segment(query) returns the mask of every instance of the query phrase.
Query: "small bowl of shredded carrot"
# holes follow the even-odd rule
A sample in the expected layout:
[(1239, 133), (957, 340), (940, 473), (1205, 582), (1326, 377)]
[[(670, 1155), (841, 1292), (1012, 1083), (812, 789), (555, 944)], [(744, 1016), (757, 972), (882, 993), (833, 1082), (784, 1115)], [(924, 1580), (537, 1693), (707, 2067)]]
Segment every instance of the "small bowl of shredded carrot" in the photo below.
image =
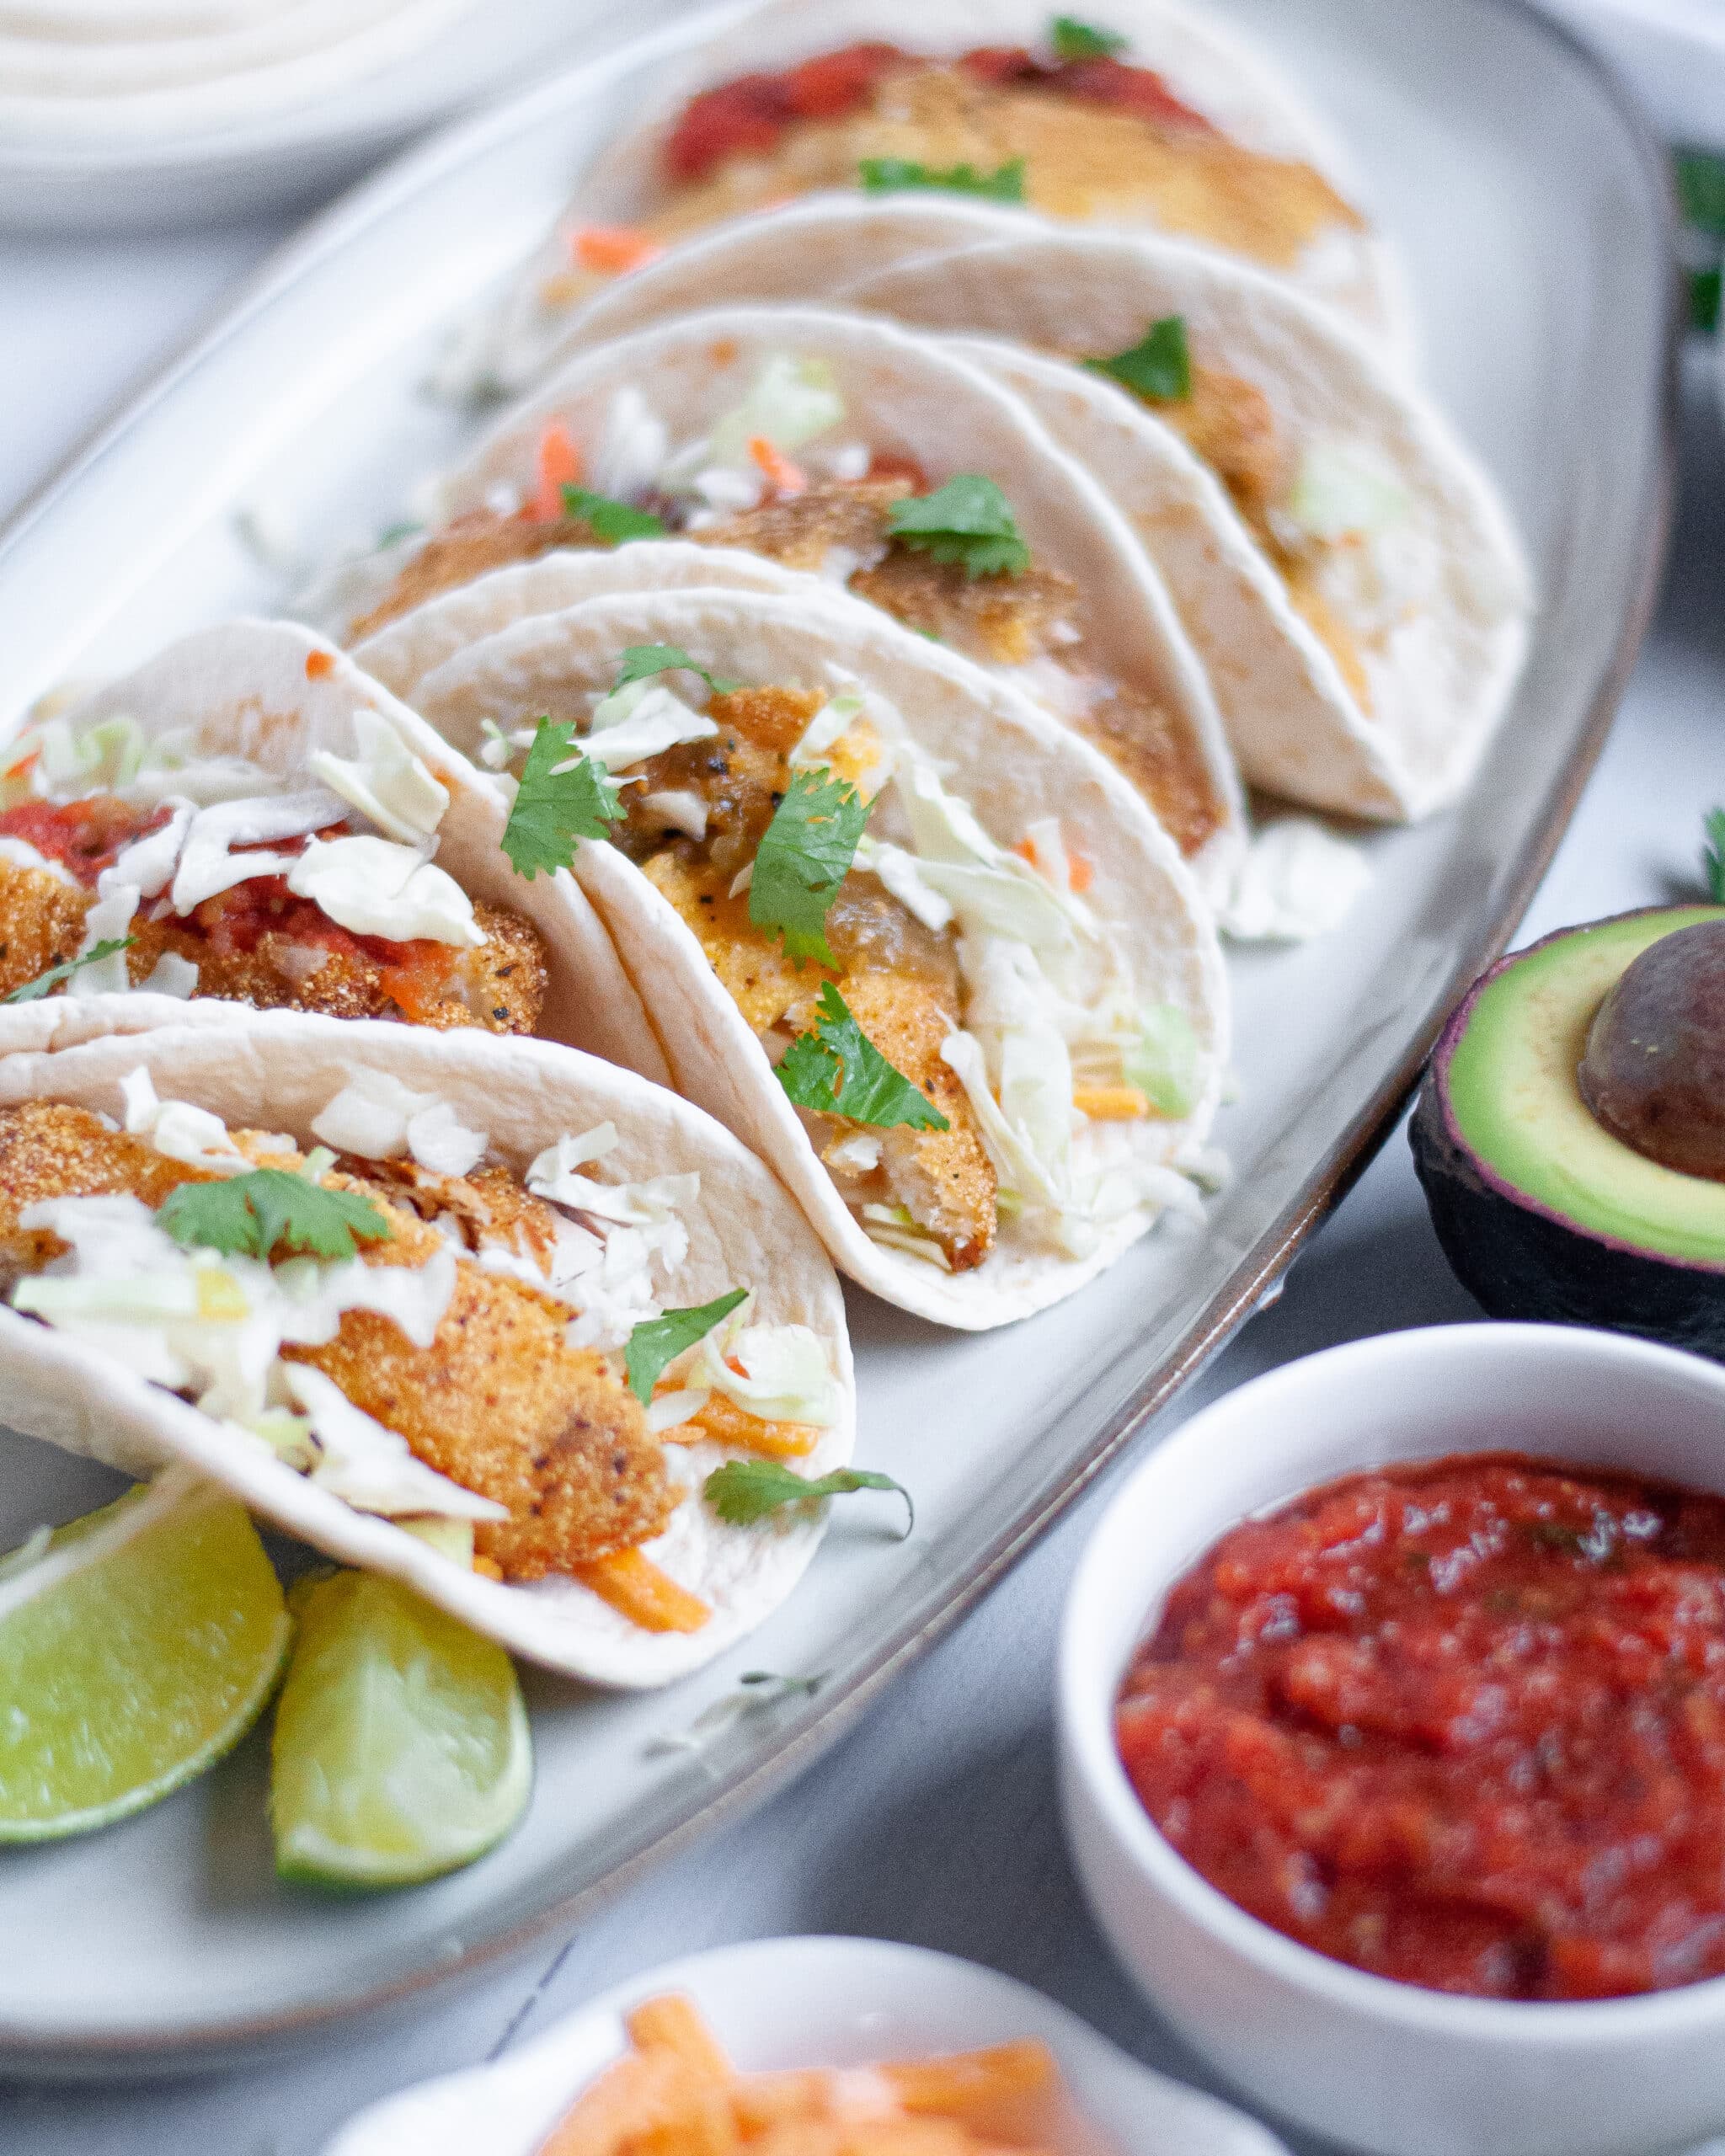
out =
[(765, 1938), (708, 1950), (622, 1983), (494, 2061), (423, 2084), (377, 2104), (347, 2124), (323, 2156), (1289, 2156), (1279, 2139), (1231, 2106), (1140, 2064), (1055, 2001), (997, 1972), (925, 1949), (864, 1938)]
[[(630, 2048), (582, 2092), (542, 2145), (537, 2156), (997, 2156), (1008, 2150), (1066, 2156), (1080, 2122), (1051, 2050), (1030, 2038), (959, 2053), (843, 2068), (803, 2068), (749, 2073), (737, 2072), (691, 1999), (677, 1993), (648, 1999), (624, 2016)], [(1082, 2136), (1090, 2148), (1099, 2146), (1092, 2132)]]

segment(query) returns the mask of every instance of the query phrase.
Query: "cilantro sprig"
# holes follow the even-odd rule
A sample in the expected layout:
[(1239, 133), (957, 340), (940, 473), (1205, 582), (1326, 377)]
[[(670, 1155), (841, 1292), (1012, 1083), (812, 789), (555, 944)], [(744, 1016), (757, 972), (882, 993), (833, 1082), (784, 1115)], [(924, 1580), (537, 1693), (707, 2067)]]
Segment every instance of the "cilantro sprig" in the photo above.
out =
[(873, 195), (911, 190), (952, 192), (1007, 204), (1023, 204), (1025, 200), (1026, 160), (1021, 157), (1007, 161), (990, 173), (966, 162), (941, 168), (908, 159), (888, 157), (861, 159), (858, 173), (864, 192)]
[(650, 1401), (655, 1384), (665, 1368), (686, 1349), (691, 1348), (746, 1299), (746, 1289), (734, 1289), (703, 1305), (668, 1310), (658, 1317), (639, 1322), (633, 1329), (625, 1349), (626, 1370), (630, 1388), (644, 1406)]
[(101, 940), (88, 952), (56, 964), (0, 998), (0, 1002), (8, 1005), (26, 1003), (46, 997), (55, 988), (88, 966), (134, 947), (137, 937), (131, 936)]
[(1704, 825), (1706, 843), (1703, 850), (1703, 869), (1710, 898), (1716, 904), (1725, 905), (1725, 808), (1716, 808), (1705, 817)]
[(555, 721), (547, 717), (540, 718), (500, 843), (515, 871), (527, 879), (572, 866), (575, 846), (583, 839), (602, 839), (624, 814), (618, 786), (582, 752), (572, 720)]
[(687, 670), (702, 679), (713, 696), (733, 694), (741, 685), (715, 675), (695, 661), (682, 647), (665, 643), (627, 647), (622, 654), (612, 693), (633, 683), (667, 671)]
[(173, 1190), (155, 1214), (156, 1225), (184, 1248), (211, 1248), (222, 1253), (267, 1260), (280, 1251), (335, 1260), (352, 1258), (360, 1241), (393, 1241), (393, 1230), (375, 1203), (357, 1193), (332, 1189), (289, 1171), (264, 1167), (217, 1182), (182, 1184)]
[(958, 474), (928, 495), (905, 497), (891, 505), (888, 530), (891, 537), (941, 562), (961, 563), (968, 578), (1021, 574), (1030, 566), (1030, 550), (1020, 533), (1007, 499), (995, 481), (978, 474)]
[(1057, 15), (1051, 20), (1049, 38), (1055, 57), (1063, 61), (1116, 57), (1127, 48), (1130, 41), (1126, 36), (1068, 15)]
[(730, 1460), (708, 1475), (702, 1489), (706, 1501), (725, 1524), (740, 1526), (753, 1525), (782, 1508), (865, 1491), (891, 1492), (904, 1498), (907, 1509), (906, 1538), (915, 1527), (914, 1502), (904, 1486), (890, 1477), (877, 1471), (843, 1469), (814, 1479), (804, 1478), (779, 1462), (764, 1459)]
[(777, 1067), (780, 1084), (793, 1104), (814, 1112), (836, 1113), (873, 1128), (907, 1127), (938, 1131), (948, 1130), (949, 1122), (916, 1086), (901, 1075), (867, 1038), (836, 986), (829, 981), (821, 986), (815, 1030), (796, 1037)]
[(796, 774), (759, 844), (749, 889), (749, 917), (755, 926), (779, 937), (787, 954), (798, 960), (811, 957), (830, 967), (836, 963), (825, 936), (824, 921), (852, 864), (870, 810), (857, 792), (828, 772), (805, 771)]
[(601, 542), (613, 546), (643, 538), (664, 536), (665, 527), (662, 519), (624, 501), (570, 483), (561, 489), (567, 515), (586, 523)]
[(1191, 395), (1192, 371), (1185, 320), (1181, 315), (1168, 315), (1152, 323), (1137, 344), (1111, 356), (1085, 360), (1087, 369), (1107, 376), (1148, 401), (1162, 403), (1186, 401)]

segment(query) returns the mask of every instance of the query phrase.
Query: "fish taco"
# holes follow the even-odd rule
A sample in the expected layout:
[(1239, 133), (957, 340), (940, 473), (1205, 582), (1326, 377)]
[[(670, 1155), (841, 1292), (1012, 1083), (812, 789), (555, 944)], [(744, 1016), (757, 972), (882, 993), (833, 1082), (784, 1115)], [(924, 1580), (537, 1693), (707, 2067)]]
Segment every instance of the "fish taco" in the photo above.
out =
[(0, 1046), (21, 1046), (221, 1015), (225, 1004), (558, 1039), (663, 1078), (663, 1057), (592, 907), (567, 877), (527, 888), (510, 877), (498, 846), (508, 806), (495, 787), (344, 654), (292, 624), (242, 621), (190, 635), (61, 713), (36, 715), (0, 750)]
[[(1256, 782), (1299, 798), (1370, 816), (1418, 817), (1448, 803), (1463, 789), (1507, 704), (1525, 655), (1534, 596), (1522, 547), (1490, 481), (1434, 407), (1393, 374), (1359, 338), (1274, 281), (1192, 246), (1119, 235), (1070, 232), (984, 243), (876, 273), (846, 290), (843, 302), (942, 332), (1007, 340), (1079, 365), (1092, 386), (1063, 394), (1042, 366), (964, 347), (1026, 397), (1068, 450), (1108, 462), (1113, 490), (1150, 545), (1220, 686), (1242, 766)], [(1247, 696), (1220, 680), (1229, 665), (1289, 693)], [(1130, 430), (1109, 419), (1092, 392), (1099, 386), (1139, 419)], [(1316, 749), (1337, 776), (1328, 787), (1310, 768)]]
[[(1395, 731), (1373, 718), (1373, 693), (1358, 644), (1311, 573), (1300, 574), (1297, 528), (1268, 534), (1261, 507), (1247, 516), (1163, 406), (1194, 401), (1193, 357), (1183, 321), (1155, 318), (1132, 345), (1081, 364), (1007, 339), (1023, 334), (1010, 253), (1001, 258), (1009, 296), (991, 312), (999, 335), (959, 334), (941, 341), (1013, 392), (1104, 490), (1146, 550), (1207, 672), (1231, 747), (1248, 785), (1302, 805), (1378, 820), (1400, 821), (1431, 802), (1402, 759)], [(777, 303), (791, 297), (868, 304), (898, 292), (914, 317), (941, 261), (963, 245), (1024, 237), (1022, 220), (937, 198), (825, 196), (719, 227), (601, 291), (578, 314), (563, 342), (566, 353), (718, 302)], [(1220, 410), (1226, 399), (1213, 368), (1197, 376), (1197, 397)], [(1254, 424), (1244, 383), (1231, 386), (1242, 430)], [(1212, 447), (1219, 421), (1209, 420), (1197, 448)], [(881, 285), (869, 280), (897, 264), (904, 274)]]
[(727, 1123), (779, 1172), (843, 1269), (885, 1299), (943, 1323), (976, 1329), (1006, 1322), (1073, 1293), (1167, 1212), (1195, 1215), (1215, 1160), (1204, 1150), (1228, 1049), (1226, 988), (1211, 916), (1168, 836), (1111, 764), (1010, 686), (848, 599), (713, 591), (615, 598), (518, 622), (426, 675), (417, 692), (433, 723), (518, 780), (507, 845), (523, 874), (571, 858), (657, 1024), (678, 1088)]
[[(549, 1044), (273, 1011), (217, 1027), (174, 1027), (0, 1058), (0, 1369), (13, 1426), (135, 1475), (179, 1462), (223, 1485), (259, 1515), (339, 1561), (395, 1576), (518, 1653), (598, 1684), (638, 1688), (666, 1682), (720, 1653), (790, 1593), (820, 1537), (818, 1508), (782, 1486), (842, 1469), (852, 1446), (855, 1396), (841, 1293), (819, 1243), (770, 1173), (698, 1110), (630, 1074)], [(772, 1478), (766, 1515), (745, 1525), (724, 1476)]]
[[(759, 556), (828, 581), (1012, 681), (1105, 750), (1144, 794), (1208, 887), (1220, 891), (1244, 847), (1241, 796), (1206, 678), (1142, 549), (1100, 488), (1056, 446), (1022, 403), (975, 366), (889, 323), (821, 309), (717, 308), (579, 355), (502, 421), (436, 488), (433, 525), (411, 557), (380, 564), (373, 603), (346, 631), (363, 655), (393, 622), (412, 649), (411, 611), (488, 567), (560, 548), (611, 546), (644, 590), (672, 581), (658, 536)], [(675, 558), (678, 580), (690, 574), (686, 547)]]
[(1093, 21), (1060, 15), (1026, 0), (773, 0), (682, 57), (648, 122), (607, 147), (510, 300), (499, 352), (518, 381), (590, 298), (713, 227), (818, 193), (859, 189), (883, 199), (924, 195), (1007, 215), (1156, 231), (1200, 243), (1286, 281), (1399, 350), (1407, 338), (1399, 275), (1326, 131), (1249, 49), (1204, 16), (1162, 0), (1128, 0)]

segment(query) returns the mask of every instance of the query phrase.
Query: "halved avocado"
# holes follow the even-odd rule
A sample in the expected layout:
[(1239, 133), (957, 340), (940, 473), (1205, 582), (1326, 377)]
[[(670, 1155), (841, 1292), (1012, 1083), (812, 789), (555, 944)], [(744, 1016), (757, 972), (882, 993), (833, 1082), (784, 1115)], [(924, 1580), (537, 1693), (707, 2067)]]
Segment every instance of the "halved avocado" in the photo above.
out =
[[(1608, 1326), (1725, 1358), (1725, 1180), (1675, 1169), (1609, 1129), (1584, 1097), (1581, 1070), (1600, 1006), (1644, 952), (1681, 931), (1712, 924), (1701, 945), (1725, 953), (1725, 907), (1650, 908), (1557, 933), (1505, 959), (1478, 981), (1448, 1024), (1430, 1064), (1410, 1132), (1415, 1161), (1441, 1245), (1461, 1282), (1492, 1315)], [(1655, 1058), (1672, 1043), (1636, 1037), (1635, 1052)]]

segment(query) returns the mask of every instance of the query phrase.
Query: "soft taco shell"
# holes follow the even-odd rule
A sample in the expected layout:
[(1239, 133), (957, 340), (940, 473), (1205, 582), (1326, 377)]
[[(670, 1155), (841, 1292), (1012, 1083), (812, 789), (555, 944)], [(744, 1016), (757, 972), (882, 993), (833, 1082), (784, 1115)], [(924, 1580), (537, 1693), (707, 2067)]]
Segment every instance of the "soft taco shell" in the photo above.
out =
[[(801, 575), (757, 554), (668, 539), (652, 543), (649, 573), (644, 576), (633, 548), (560, 551), (493, 571), (473, 582), (440, 594), (387, 623), (352, 647), (353, 660), (398, 697), (411, 703), (418, 680), (476, 639), (533, 615), (558, 611), (585, 600), (650, 586), (657, 590), (715, 586), (784, 593), (802, 588)], [(375, 606), (396, 572), (390, 568), (366, 604)]]
[[(1375, 648), (1344, 598), (1328, 596), (1343, 628), (1359, 632), (1370, 701), (1362, 724), (1382, 744), (1385, 776), (1394, 771), (1402, 814), (1421, 816), (1450, 803), (1464, 788), (1506, 706), (1525, 655), (1532, 603), (1530, 574), (1519, 542), (1491, 482), (1437, 410), (1391, 371), (1365, 341), (1281, 284), (1202, 249), (1148, 238), (1073, 231), (976, 246), (879, 272), (846, 291), (844, 301), (935, 330), (1004, 338), (1080, 362), (1131, 349), (1157, 319), (1182, 316), (1195, 365), (1213, 364), (1260, 393), (1290, 451), (1335, 444), (1366, 451), (1403, 503), (1378, 603), (1382, 648)], [(1277, 612), (1283, 642), (1311, 655), (1315, 639), (1283, 595), (1266, 589), (1257, 624), (1241, 619), (1243, 657), (1264, 664)], [(1219, 488), (1199, 488), (1188, 475), (1188, 504), (1210, 523), (1225, 565), (1254, 544)], [(1258, 752), (1270, 762), (1273, 734)], [(1147, 408), (1119, 396), (1156, 424)]]
[[(0, 1107), (45, 1097), (116, 1114), (123, 1075), (147, 1066), (159, 1094), (207, 1107), (232, 1125), (281, 1131), (309, 1145), (309, 1123), (362, 1066), (448, 1100), (465, 1123), (489, 1133), (494, 1157), (517, 1174), (558, 1137), (613, 1122), (620, 1141), (605, 1161), (607, 1180), (696, 1171), (703, 1178), (686, 1260), (662, 1289), (665, 1308), (698, 1305), (741, 1283), (755, 1289), (761, 1322), (808, 1325), (821, 1339), (845, 1396), (841, 1420), (823, 1432), (807, 1471), (817, 1476), (846, 1463), (854, 1444), (854, 1384), (841, 1294), (820, 1243), (766, 1169), (697, 1108), (624, 1071), (545, 1043), (270, 1011), (220, 1027), (174, 1027), (0, 1059)], [(547, 1667), (600, 1685), (637, 1689), (666, 1683), (712, 1659), (769, 1614), (793, 1589), (820, 1539), (819, 1522), (730, 1529), (696, 1498), (686, 1501), (649, 1554), (714, 1609), (697, 1634), (646, 1634), (571, 1578), (505, 1585), (463, 1569), (385, 1518), (360, 1513), (261, 1451), (242, 1446), (198, 1410), (66, 1335), (0, 1306), (0, 1373), (11, 1425), (134, 1476), (182, 1462), (222, 1484), (256, 1513), (339, 1561), (398, 1577), (501, 1644)]]
[[(768, 358), (786, 354), (818, 358), (830, 369), (846, 413), (840, 431), (859, 437), (872, 451), (908, 457), (937, 485), (958, 473), (980, 473), (1003, 487), (1036, 563), (1066, 574), (1080, 589), (1091, 670), (1153, 700), (1172, 726), (1179, 768), (1166, 819), (1178, 831), (1182, 801), (1207, 797), (1211, 832), (1189, 855), (1207, 889), (1221, 892), (1244, 847), (1244, 819), (1239, 786), (1208, 681), (1162, 585), (1126, 524), (1101, 488), (1055, 445), (1021, 402), (970, 363), (889, 323), (825, 309), (718, 308), (578, 354), (503, 419), (441, 483), (436, 499), (441, 523), (483, 506), (500, 486), (530, 487), (546, 423), (561, 419), (578, 446), (598, 440), (617, 391), (632, 387), (686, 440), (736, 407)], [(655, 542), (633, 542), (617, 551), (622, 574), (636, 563), (643, 589), (660, 583)]]
[[(585, 1050), (664, 1082), (667, 1070), (658, 1042), (594, 909), (567, 874), (528, 883), (515, 875), (499, 846), (509, 807), (502, 791), (344, 654), (296, 624), (241, 620), (183, 638), (137, 670), (108, 684), (66, 714), (76, 727), (126, 714), (151, 736), (190, 728), (202, 753), (240, 755), (289, 779), (303, 774), (312, 751), (353, 752), (353, 712), (362, 706), (384, 717), (451, 794), (438, 833), (437, 862), (475, 899), (515, 909), (540, 931), (549, 972), (539, 1036)], [(62, 996), (0, 1008), (0, 1051), (163, 1024), (214, 1022), (247, 1006), (135, 991), (121, 995)]]
[[(1228, 992), (1214, 927), (1188, 870), (1142, 801), (1108, 761), (1007, 685), (852, 600), (697, 591), (592, 601), (564, 614), (526, 620), (467, 650), (420, 683), (421, 708), (457, 746), (477, 740), (483, 718), (510, 727), (542, 713), (585, 720), (590, 695), (611, 687), (618, 653), (629, 645), (673, 643), (714, 674), (749, 683), (824, 687), (852, 675), (888, 699), (992, 836), (1010, 847), (1051, 813), (1095, 867), (1087, 900), (1110, 931), (1141, 1000), (1173, 1002), (1190, 1023), (1204, 1059), (1203, 1093), (1188, 1118), (1110, 1126), (1156, 1162), (1168, 1162), (1202, 1142), (1213, 1119), (1228, 1050)], [(1023, 1316), (1071, 1294), (1120, 1255), (1151, 1223), (1142, 1209), (1111, 1224), (1084, 1259), (1001, 1245), (975, 1270), (952, 1275), (870, 1241), (841, 1200), (751, 1030), (713, 973), (692, 932), (640, 871), (609, 844), (582, 842), (574, 873), (601, 915), (660, 1031), (678, 1089), (725, 1122), (782, 1177), (841, 1268), (886, 1300), (948, 1326), (981, 1330)]]
[[(1253, 50), (1204, 15), (1164, 0), (1122, 0), (1105, 11), (1104, 27), (1130, 40), (1122, 59), (1158, 73), (1175, 96), (1244, 150), (1313, 168), (1342, 200), (1342, 213), (1275, 271), (1293, 286), (1347, 317), (1399, 354), (1407, 337), (1401, 279), (1384, 242), (1358, 210), (1356, 184), (1331, 135)], [(555, 259), (569, 265), (568, 234), (584, 223), (632, 224), (663, 217), (663, 236), (681, 238), (699, 227), (685, 222), (659, 164), (662, 144), (687, 99), (697, 92), (757, 71), (772, 72), (856, 43), (887, 42), (921, 56), (953, 56), (971, 47), (1044, 46), (1050, 11), (1039, 0), (771, 0), (682, 56), (668, 74), (654, 109), (641, 127), (605, 148), (563, 221)], [(1224, 174), (1212, 199), (1203, 187), (1187, 188), (1141, 213), (1144, 225), (1220, 248), (1249, 242), (1254, 197), (1279, 183), (1270, 168)], [(731, 213), (809, 191), (807, 179), (777, 165), (770, 150), (754, 165)], [(967, 143), (917, 142), (908, 137), (880, 141), (881, 151), (939, 166), (976, 158)], [(1065, 213), (1039, 188), (1033, 170), (1028, 186), (1030, 208)], [(1122, 214), (1097, 221), (1140, 222)], [(1264, 253), (1233, 258), (1268, 262)]]

